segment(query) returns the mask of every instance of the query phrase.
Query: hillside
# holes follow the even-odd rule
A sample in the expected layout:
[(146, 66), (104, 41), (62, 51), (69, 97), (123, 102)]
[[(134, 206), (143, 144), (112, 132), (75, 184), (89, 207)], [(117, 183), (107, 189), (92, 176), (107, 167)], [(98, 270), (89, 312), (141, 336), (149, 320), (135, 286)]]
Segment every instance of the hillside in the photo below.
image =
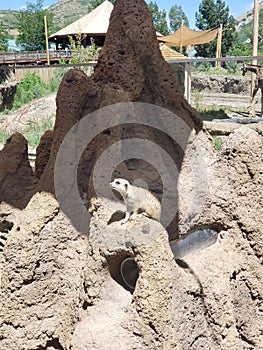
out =
[(61, 0), (49, 7), (50, 12), (54, 14), (54, 23), (56, 30), (58, 30), (62, 28), (76, 20), (89, 12), (89, 4), (92, 2), (89, 0)]
[[(237, 29), (238, 31), (243, 27), (249, 24), (253, 19), (253, 8), (251, 9), (235, 19), (237, 20)], [(259, 7), (261, 11), (263, 8), (263, 0), (259, 2)]]
[[(91, 0), (61, 0), (49, 7), (50, 12), (54, 14), (54, 25), (56, 31), (62, 28), (76, 20), (89, 12), (89, 5), (91, 2)], [(15, 16), (18, 11), (6, 10), (0, 10), (0, 20), (2, 20), (7, 29), (11, 35), (17, 35), (17, 20)]]
[(15, 15), (17, 12), (18, 11), (6, 10), (0, 10), (0, 21), (2, 21), (6, 28), (7, 28), (10, 35), (16, 35), (17, 33), (17, 19)]

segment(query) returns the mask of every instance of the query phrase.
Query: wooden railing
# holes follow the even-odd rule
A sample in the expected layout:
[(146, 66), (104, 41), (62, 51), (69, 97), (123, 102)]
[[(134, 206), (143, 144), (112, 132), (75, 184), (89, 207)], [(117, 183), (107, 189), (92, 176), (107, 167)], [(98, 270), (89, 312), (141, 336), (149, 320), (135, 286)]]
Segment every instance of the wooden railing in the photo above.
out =
[[(43, 64), (47, 63), (47, 56), (46, 51), (23, 51), (19, 52), (16, 52), (0, 53), (0, 65), (9, 65), (30, 64)], [(71, 54), (72, 53), (68, 50), (69, 51), (63, 50), (54, 51), (56, 50), (52, 51), (49, 51), (50, 62), (53, 62), (51, 63), (62, 61), (60, 60), (66, 61), (70, 60)]]

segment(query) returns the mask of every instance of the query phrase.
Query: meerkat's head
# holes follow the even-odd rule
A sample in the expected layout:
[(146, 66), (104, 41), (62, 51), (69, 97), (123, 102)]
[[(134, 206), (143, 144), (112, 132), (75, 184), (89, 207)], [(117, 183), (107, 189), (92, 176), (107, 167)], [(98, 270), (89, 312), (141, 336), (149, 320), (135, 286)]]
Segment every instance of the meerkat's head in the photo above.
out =
[(128, 181), (125, 179), (120, 178), (116, 178), (113, 182), (110, 183), (110, 185), (113, 189), (117, 191), (121, 194), (124, 195), (126, 194), (128, 190), (130, 185), (129, 181)]

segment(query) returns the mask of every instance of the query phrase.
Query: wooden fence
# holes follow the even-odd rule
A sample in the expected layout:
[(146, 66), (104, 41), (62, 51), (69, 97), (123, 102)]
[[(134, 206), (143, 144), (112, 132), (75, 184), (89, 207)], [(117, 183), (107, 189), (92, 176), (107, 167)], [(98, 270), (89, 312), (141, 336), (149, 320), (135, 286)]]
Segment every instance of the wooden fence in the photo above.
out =
[(44, 82), (47, 83), (50, 81), (55, 72), (58, 67), (54, 66), (48, 67), (48, 68), (44, 66), (38, 66), (40, 67), (32, 68), (23, 68), (15, 69), (15, 76), (17, 81), (20, 81), (25, 77), (26, 73), (37, 73)]

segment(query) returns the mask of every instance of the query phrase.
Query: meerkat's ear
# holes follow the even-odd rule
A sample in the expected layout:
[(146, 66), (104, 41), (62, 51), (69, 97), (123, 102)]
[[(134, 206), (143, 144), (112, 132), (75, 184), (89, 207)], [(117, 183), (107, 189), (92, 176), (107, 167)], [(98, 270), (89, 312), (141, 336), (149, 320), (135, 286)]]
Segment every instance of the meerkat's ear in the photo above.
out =
[(126, 193), (128, 189), (128, 184), (126, 183), (125, 182), (124, 186)]

